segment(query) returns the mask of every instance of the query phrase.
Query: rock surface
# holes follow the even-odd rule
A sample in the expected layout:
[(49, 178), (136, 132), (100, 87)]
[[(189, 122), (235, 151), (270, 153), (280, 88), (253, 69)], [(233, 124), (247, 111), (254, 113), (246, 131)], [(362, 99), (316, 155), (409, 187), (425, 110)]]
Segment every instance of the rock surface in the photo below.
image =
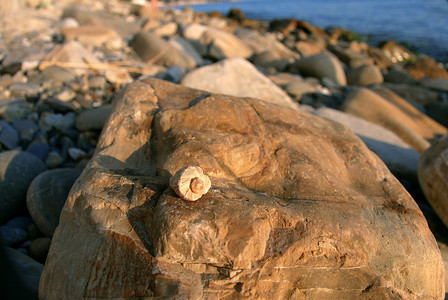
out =
[(448, 145), (448, 134), (433, 143), (430, 148), (423, 153), (418, 164), (418, 177), (422, 188), (427, 199), (445, 225), (448, 226)]
[(28, 210), (34, 222), (42, 233), (48, 237), (52, 237), (59, 222), (59, 217), (66, 200), (69, 192), (72, 186), (81, 173), (81, 169), (60, 168), (62, 169), (55, 169), (44, 172), (37, 176), (31, 183), (28, 189), (26, 202)]
[(32, 180), (39, 174), (45, 170), (45, 166), (43, 162), (34, 155), (23, 151), (12, 150), (0, 153), (0, 190), (2, 195), (0, 199), (0, 224), (2, 224), (11, 217), (25, 204), (25, 200), (27, 189)]
[[(291, 108), (275, 105), (259, 100), (206, 93), (161, 81), (151, 79), (132, 83), (117, 100), (112, 114), (103, 131), (95, 154), (72, 190), (61, 215), (60, 224), (55, 233), (40, 284), (40, 298), (113, 298), (172, 297), (178, 299), (296, 298), (341, 299), (417, 298), (442, 299), (444, 292), (444, 265), (437, 245), (418, 206), (380, 160), (346, 127)], [(169, 175), (189, 164), (199, 164), (211, 178), (213, 188), (197, 202), (189, 203), (180, 200), (168, 186)]]
[(219, 93), (241, 97), (251, 97), (264, 100), (268, 102), (274, 103), (291, 107), (297, 107), (297, 105), (290, 99), (288, 95), (268, 78), (258, 71), (254, 66), (244, 59), (236, 58), (229, 58), (212, 65), (202, 67), (187, 73), (181, 81), (182, 85), (215, 93)]

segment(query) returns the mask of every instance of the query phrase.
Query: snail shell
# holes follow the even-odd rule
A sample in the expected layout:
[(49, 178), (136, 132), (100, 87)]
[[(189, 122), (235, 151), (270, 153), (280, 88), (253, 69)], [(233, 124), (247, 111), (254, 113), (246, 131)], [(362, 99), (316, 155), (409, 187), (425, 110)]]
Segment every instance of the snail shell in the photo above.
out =
[(170, 181), (170, 185), (173, 190), (183, 199), (189, 201), (195, 201), (202, 197), (202, 195), (206, 194), (211, 186), (211, 182), (208, 176), (204, 174), (203, 170), (197, 166), (188, 166), (179, 170), (175, 175), (171, 177)]

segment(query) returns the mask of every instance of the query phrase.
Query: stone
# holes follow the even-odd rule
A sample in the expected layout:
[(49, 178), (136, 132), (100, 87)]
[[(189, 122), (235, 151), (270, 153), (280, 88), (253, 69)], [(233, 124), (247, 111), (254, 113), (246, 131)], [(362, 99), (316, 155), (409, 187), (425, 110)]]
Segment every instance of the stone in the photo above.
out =
[(444, 92), (448, 92), (448, 77), (446, 78), (423, 78), (420, 82), (420, 83), (423, 87), (441, 91)]
[(285, 88), (286, 91), (295, 98), (295, 99), (300, 100), (304, 94), (310, 93), (314, 93), (318, 90), (318, 86), (315, 85), (307, 81), (303, 80), (297, 80), (288, 84)]
[(3, 252), (10, 263), (12, 268), (14, 272), (18, 277), (22, 285), (21, 288), (29, 292), (28, 299), (37, 299), (40, 278), (44, 267), (43, 265), (37, 262), (28, 256), (14, 249), (7, 247), (2, 247)]
[(407, 61), (412, 59), (414, 56), (410, 50), (409, 50), (405, 47), (395, 42), (396, 41), (389, 40), (382, 44), (380, 48), (383, 53), (394, 63)]
[(284, 71), (291, 62), (291, 61), (287, 59), (283, 59), (274, 53), (275, 52), (268, 51), (262, 53), (253, 55), (253, 57), (252, 57), (254, 65), (258, 66), (265, 69), (269, 68), (273, 68), (278, 71)]
[(384, 80), (387, 82), (399, 84), (406, 84), (413, 85), (416, 83), (415, 79), (404, 69), (391, 67), (384, 77)]
[(306, 41), (298, 41), (295, 45), (295, 47), (300, 54), (305, 57), (307, 56), (311, 56), (316, 55), (322, 53), (323, 49), (314, 43)]
[(377, 154), (396, 177), (400, 178), (404, 178), (412, 182), (417, 182), (417, 166), (420, 155), (393, 132), (383, 127), (354, 116), (348, 114), (331, 108), (321, 107), (313, 112), (318, 116), (333, 120), (346, 126), (359, 136), (370, 150)]
[(424, 56), (414, 63), (407, 66), (406, 69), (414, 78), (416, 80), (420, 80), (425, 77), (432, 78), (443, 78), (448, 79), (448, 71), (434, 59), (430, 57)]
[(18, 145), (19, 141), (19, 135), (15, 129), (7, 122), (2, 120), (0, 120), (0, 144), (4, 146), (5, 148), (10, 150), (14, 148)]
[(446, 135), (434, 141), (430, 148), (427, 149), (421, 156), (418, 165), (418, 178), (423, 191), (428, 201), (442, 221), (448, 228), (448, 204), (447, 200), (448, 190), (448, 179), (447, 175), (448, 169), (448, 135)]
[(217, 60), (234, 57), (245, 58), (250, 57), (253, 53), (252, 49), (237, 37), (234, 34), (223, 31), (202, 25), (193, 24), (184, 28), (183, 32), (183, 36), (192, 43), (201, 55), (209, 56)]
[[(421, 211), (408, 193), (382, 162), (346, 127), (295, 109), (249, 98), (239, 98), (195, 90), (154, 79), (132, 83), (115, 102), (114, 110), (100, 137), (97, 150), (69, 195), (53, 239), (39, 286), (41, 298), (128, 298), (225, 299), (277, 299), (298, 298), (333, 299), (442, 298), (444, 294), (444, 265), (436, 242)], [(181, 168), (198, 163), (212, 181), (212, 188), (196, 202), (184, 202), (168, 186), (169, 177)]]
[(164, 77), (165, 80), (175, 83), (179, 83), (182, 78), (185, 74), (185, 71), (181, 68), (177, 66), (173, 66), (173, 67), (168, 68)]
[(79, 131), (100, 130), (102, 129), (104, 124), (108, 118), (112, 110), (112, 105), (108, 104), (97, 108), (86, 110), (80, 113), (76, 118), (76, 127)]
[(45, 161), (48, 155), (50, 148), (47, 142), (43, 141), (38, 141), (33, 143), (32, 143), (27, 147), (26, 151), (34, 155), (43, 161)]
[(417, 152), (422, 153), (430, 146), (429, 142), (424, 138), (433, 138), (434, 134), (427, 128), (418, 123), (410, 116), (393, 104), (376, 93), (366, 88), (363, 88), (349, 93), (346, 97), (342, 106), (342, 110), (348, 113), (384, 127), (390, 130), (396, 134), (405, 142), (415, 149)]
[(291, 66), (292, 71), (298, 72), (300, 74), (304, 76), (309, 76), (321, 79), (325, 77), (329, 78), (338, 84), (344, 86), (347, 84), (345, 74), (341, 62), (333, 55), (326, 53), (316, 54), (318, 55), (308, 56), (300, 59)]
[(48, 154), (46, 159), (45, 162), (48, 167), (48, 168), (53, 169), (59, 166), (63, 161), (63, 159), (59, 152), (55, 151), (50, 151)]
[[(56, 45), (50, 53), (43, 60), (40, 65), (40, 69), (43, 70), (49, 67), (54, 67), (54, 64), (58, 64), (67, 65), (70, 69), (71, 74), (65, 74), (64, 78), (59, 80), (65, 81), (69, 78), (73, 77), (73, 75), (78, 76), (82, 75), (87, 74), (89, 64), (100, 64), (100, 61), (88, 50), (78, 41), (69, 41), (61, 45)], [(43, 76), (49, 77), (57, 77), (57, 75), (48, 73)], [(60, 69), (56, 69), (59, 74), (60, 73), (65, 72)], [(50, 71), (54, 74), (55, 69)], [(68, 70), (62, 69), (66, 72)]]
[(68, 18), (64, 18), (60, 21), (59, 26), (61, 29), (70, 28), (75, 28), (80, 26), (79, 22), (75, 19), (70, 17), (66, 17)]
[(41, 73), (42, 77), (46, 80), (52, 80), (64, 82), (74, 81), (76, 78), (76, 74), (72, 71), (66, 68), (58, 66), (49, 66), (44, 69), (43, 69)]
[(32, 223), (32, 219), (29, 217), (19, 216), (13, 218), (6, 223), (6, 226), (14, 228), (20, 228), (24, 230), (27, 230), (28, 226)]
[(94, 46), (98, 47), (112, 40), (121, 38), (114, 30), (106, 27), (95, 25), (83, 25), (85, 26), (63, 28), (62, 33), (66, 41), (77, 41), (86, 46)]
[(78, 161), (80, 158), (81, 157), (86, 155), (86, 152), (83, 150), (75, 147), (71, 147), (68, 149), (68, 153), (71, 158), (75, 161)]
[(15, 227), (5, 226), (0, 226), (0, 244), (6, 246), (16, 246), (22, 243), (27, 240), (28, 236), (27, 232), (24, 229)]
[(33, 241), (32, 242), (29, 248), (29, 253), (30, 257), (40, 263), (45, 264), (45, 262), (49, 249), (51, 243), (51, 239), (47, 237), (40, 237), (42, 238), (38, 238)]
[(110, 83), (115, 84), (121, 85), (130, 83), (134, 80), (133, 79), (129, 73), (129, 72), (124, 69), (110, 69), (106, 70), (105, 75), (106, 78)]
[(26, 118), (32, 111), (33, 107), (33, 104), (23, 100), (11, 98), (7, 100), (0, 100), (0, 117), (8, 122), (14, 122), (14, 121)]
[(176, 34), (178, 29), (178, 24), (177, 24), (174, 22), (170, 22), (165, 24), (164, 24), (152, 29), (152, 30), (150, 31), (159, 36), (172, 36)]
[(106, 79), (103, 77), (105, 76), (93, 76), (88, 79), (88, 85), (90, 89), (103, 89), (106, 85)]
[(25, 2), (22, 0), (4, 0), (3, 2), (2, 0), (2, 5), (0, 7), (0, 14), (4, 15), (13, 13), (20, 10), (24, 9), (25, 5)]
[(2, 196), (0, 199), (0, 224), (3, 224), (4, 222), (12, 217), (24, 206), (27, 189), (32, 180), (39, 174), (45, 170), (45, 166), (41, 160), (32, 154), (26, 152), (15, 150), (8, 151), (0, 152), (0, 189), (2, 192)]
[(382, 73), (378, 67), (370, 64), (366, 64), (368, 65), (363, 65), (359, 67), (350, 69), (347, 75), (347, 82), (349, 85), (366, 86), (376, 84), (380, 84), (384, 81)]
[(74, 113), (70, 112), (71, 113), (61, 114), (54, 114), (52, 113), (42, 114), (40, 119), (39, 122), (39, 127), (43, 130), (48, 132), (49, 131), (53, 129), (56, 129), (65, 132), (74, 127), (76, 115)]
[(135, 35), (130, 44), (130, 45), (143, 61), (150, 62), (166, 66), (179, 66), (185, 69), (193, 69), (196, 65), (195, 59), (187, 53), (181, 50), (179, 46), (175, 46), (153, 33), (141, 31)]
[(13, 83), (10, 87), (11, 96), (24, 98), (23, 97), (33, 98), (37, 98), (39, 93), (40, 93), (41, 89), (40, 85), (33, 83), (28, 83), (16, 82), (18, 83)]
[(438, 93), (429, 89), (411, 84), (402, 84), (384, 83), (383, 86), (391, 90), (402, 97), (409, 100), (421, 105), (426, 105), (437, 102), (438, 98)]
[(176, 37), (170, 41), (171, 45), (180, 49), (184, 52), (188, 54), (191, 58), (193, 58), (196, 64), (196, 66), (199, 66), (203, 64), (203, 60), (202, 58), (196, 50), (185, 38), (180, 37)]
[(243, 97), (252, 97), (269, 102), (296, 108), (297, 106), (289, 97), (289, 96), (265, 76), (261, 73), (250, 63), (244, 59), (236, 58), (230, 58), (221, 61), (212, 65), (201, 67), (186, 74), (181, 80), (181, 84), (190, 87), (200, 89), (211, 92)]
[(427, 115), (438, 122), (444, 126), (448, 128), (448, 118), (445, 116), (448, 116), (448, 104), (446, 101), (445, 103), (441, 102), (434, 102), (436, 103), (431, 103), (426, 106), (427, 112), (426, 110)]
[(349, 66), (353, 68), (357, 68), (362, 66), (365, 65), (370, 65), (372, 59), (367, 55), (363, 53), (349, 49), (343, 48), (342, 46), (338, 45), (332, 45), (328, 47), (331, 52), (336, 56), (344, 63)]
[(70, 168), (61, 168), (46, 171), (42, 173), (33, 180), (29, 186), (26, 198), (26, 202), (28, 210), (35, 224), (44, 235), (48, 237), (52, 237), (59, 222), (59, 216), (67, 198), (69, 192), (74, 183), (81, 173), (82, 169)]

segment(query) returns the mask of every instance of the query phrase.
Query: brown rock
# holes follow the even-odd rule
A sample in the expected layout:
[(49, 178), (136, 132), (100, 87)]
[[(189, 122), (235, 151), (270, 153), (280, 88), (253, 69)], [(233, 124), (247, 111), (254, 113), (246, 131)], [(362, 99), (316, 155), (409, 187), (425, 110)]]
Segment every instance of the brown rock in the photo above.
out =
[(390, 40), (381, 45), (381, 49), (384, 54), (394, 63), (401, 62), (411, 59), (414, 57), (410, 50), (409, 50), (403, 46), (395, 42), (395, 41)]
[(365, 86), (382, 83), (383, 81), (383, 75), (378, 67), (370, 64), (366, 64), (350, 70), (347, 75), (347, 80), (348, 84), (352, 85)]
[(65, 39), (69, 41), (76, 40), (85, 45), (92, 46), (100, 46), (105, 43), (111, 40), (117, 39), (121, 39), (117, 33), (113, 30), (109, 28), (101, 26), (95, 25), (87, 25), (83, 26), (70, 28), (64, 28), (61, 33), (64, 35)]
[(438, 62), (432, 58), (428, 57), (423, 57), (415, 63), (411, 65), (406, 68), (409, 73), (417, 80), (421, 80), (425, 77), (432, 78), (448, 78), (448, 71), (438, 64)]
[(448, 175), (448, 134), (433, 143), (430, 148), (421, 155), (418, 165), (418, 177), (420, 184), (427, 199), (437, 214), (448, 228)]
[[(253, 99), (211, 94), (152, 79), (133, 83), (116, 100), (115, 109), (103, 132), (96, 152), (68, 199), (52, 243), (40, 284), (41, 299), (62, 298), (108, 298), (171, 297), (177, 299), (280, 299), (293, 298), (342, 299), (417, 298), (442, 299), (444, 291), (444, 266), (438, 247), (418, 206), (380, 160), (347, 128), (300, 111)], [(199, 164), (211, 178), (212, 188), (199, 201), (188, 203), (182, 200), (168, 187), (169, 175), (190, 164)]]
[(429, 142), (425, 141), (425, 137), (430, 138), (434, 137), (433, 133), (426, 128), (421, 126), (412, 118), (399, 108), (371, 90), (364, 88), (354, 91), (349, 94), (344, 101), (342, 109), (346, 112), (382, 126), (390, 130), (400, 137), (404, 141), (414, 148), (417, 152), (421, 153), (429, 147)]

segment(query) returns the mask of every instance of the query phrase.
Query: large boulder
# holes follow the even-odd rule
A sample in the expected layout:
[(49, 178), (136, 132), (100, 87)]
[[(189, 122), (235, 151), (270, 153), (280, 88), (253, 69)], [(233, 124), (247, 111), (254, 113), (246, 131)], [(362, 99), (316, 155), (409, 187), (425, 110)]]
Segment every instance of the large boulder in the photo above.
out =
[(445, 225), (448, 227), (448, 149), (448, 134), (442, 138), (438, 139), (422, 154), (418, 164), (418, 175), (419, 181), (426, 197), (429, 202)]
[(219, 93), (241, 97), (251, 97), (286, 106), (297, 108), (297, 104), (293, 102), (287, 94), (273, 82), (254, 67), (251, 63), (246, 60), (238, 58), (228, 58), (212, 65), (204, 66), (194, 70), (186, 74), (181, 81), (181, 84), (193, 88), (200, 89), (215, 93)]
[[(381, 161), (346, 127), (294, 109), (249, 98), (239, 98), (200, 91), (150, 78), (130, 85), (116, 100), (114, 110), (103, 131), (95, 154), (72, 189), (62, 213), (40, 282), (41, 299), (111, 298), (242, 299), (274, 299), (297, 298), (332, 299), (415, 298), (442, 299), (444, 294), (444, 266), (437, 244), (418, 206)], [(188, 165), (200, 165), (211, 178), (212, 188), (195, 203), (182, 200), (168, 187), (169, 175)]]

